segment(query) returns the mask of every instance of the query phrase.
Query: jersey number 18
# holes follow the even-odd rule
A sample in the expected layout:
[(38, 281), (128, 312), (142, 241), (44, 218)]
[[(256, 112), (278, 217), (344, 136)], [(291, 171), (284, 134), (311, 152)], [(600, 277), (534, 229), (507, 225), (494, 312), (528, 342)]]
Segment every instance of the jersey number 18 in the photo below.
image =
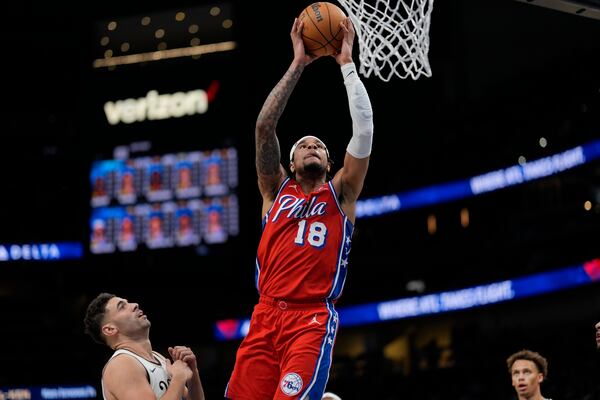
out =
[(306, 233), (306, 239), (311, 246), (318, 248), (324, 246), (327, 232), (327, 228), (325, 224), (321, 222), (316, 221), (311, 223), (308, 229), (308, 234), (306, 228), (307, 222), (306, 220), (302, 220), (298, 222), (298, 230), (294, 242), (295, 243), (301, 246), (304, 245), (305, 237)]

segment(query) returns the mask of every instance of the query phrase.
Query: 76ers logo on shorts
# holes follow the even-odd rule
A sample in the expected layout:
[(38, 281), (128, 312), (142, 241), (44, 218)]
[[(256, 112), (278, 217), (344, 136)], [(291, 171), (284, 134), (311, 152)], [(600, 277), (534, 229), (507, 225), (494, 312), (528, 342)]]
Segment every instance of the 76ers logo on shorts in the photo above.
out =
[(296, 373), (287, 373), (282, 379), (280, 384), (280, 388), (285, 395), (289, 396), (293, 396), (298, 394), (301, 390), (303, 386), (303, 382), (301, 377)]

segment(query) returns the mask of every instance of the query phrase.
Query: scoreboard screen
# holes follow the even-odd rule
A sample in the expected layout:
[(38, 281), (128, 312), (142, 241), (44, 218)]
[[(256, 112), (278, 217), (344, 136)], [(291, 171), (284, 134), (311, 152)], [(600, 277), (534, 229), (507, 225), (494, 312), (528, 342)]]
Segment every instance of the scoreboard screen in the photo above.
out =
[(236, 148), (215, 149), (147, 156), (134, 158), (104, 160), (93, 163), (90, 175), (91, 190), (90, 249), (92, 253), (132, 252), (142, 247), (151, 249), (225, 243), (232, 236), (237, 236), (239, 229), (239, 210), (236, 192), (238, 185), (238, 159)]

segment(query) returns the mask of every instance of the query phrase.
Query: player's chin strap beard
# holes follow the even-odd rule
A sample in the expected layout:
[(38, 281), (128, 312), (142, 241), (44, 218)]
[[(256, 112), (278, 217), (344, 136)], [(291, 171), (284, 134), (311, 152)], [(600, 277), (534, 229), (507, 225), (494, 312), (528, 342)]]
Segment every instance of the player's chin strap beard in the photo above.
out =
[[(326, 170), (321, 164), (317, 163), (310, 163), (306, 165), (305, 165), (303, 170), (303, 174), (301, 174), (307, 178), (317, 180), (326, 175)], [(297, 176), (297, 171), (296, 174)]]

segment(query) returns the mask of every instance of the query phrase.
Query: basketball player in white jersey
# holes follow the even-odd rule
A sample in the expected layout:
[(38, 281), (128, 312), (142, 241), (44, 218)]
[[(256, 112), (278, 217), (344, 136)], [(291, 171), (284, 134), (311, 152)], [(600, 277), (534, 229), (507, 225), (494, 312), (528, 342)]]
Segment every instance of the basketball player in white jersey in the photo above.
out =
[(515, 353), (508, 357), (507, 362), (508, 371), (511, 376), (513, 386), (517, 394), (518, 400), (552, 400), (543, 396), (541, 392), (541, 386), (548, 374), (548, 362), (543, 356), (536, 352), (525, 349)]
[(104, 400), (181, 400), (205, 400), (204, 394), (197, 367), (196, 358), (190, 348), (183, 346), (169, 347), (168, 351), (173, 362), (153, 350), (149, 338), (150, 322), (137, 303), (131, 303), (124, 299), (108, 293), (101, 293), (88, 306), (84, 322), (86, 332), (97, 342), (108, 346), (116, 351), (106, 364), (102, 372), (102, 391)]

